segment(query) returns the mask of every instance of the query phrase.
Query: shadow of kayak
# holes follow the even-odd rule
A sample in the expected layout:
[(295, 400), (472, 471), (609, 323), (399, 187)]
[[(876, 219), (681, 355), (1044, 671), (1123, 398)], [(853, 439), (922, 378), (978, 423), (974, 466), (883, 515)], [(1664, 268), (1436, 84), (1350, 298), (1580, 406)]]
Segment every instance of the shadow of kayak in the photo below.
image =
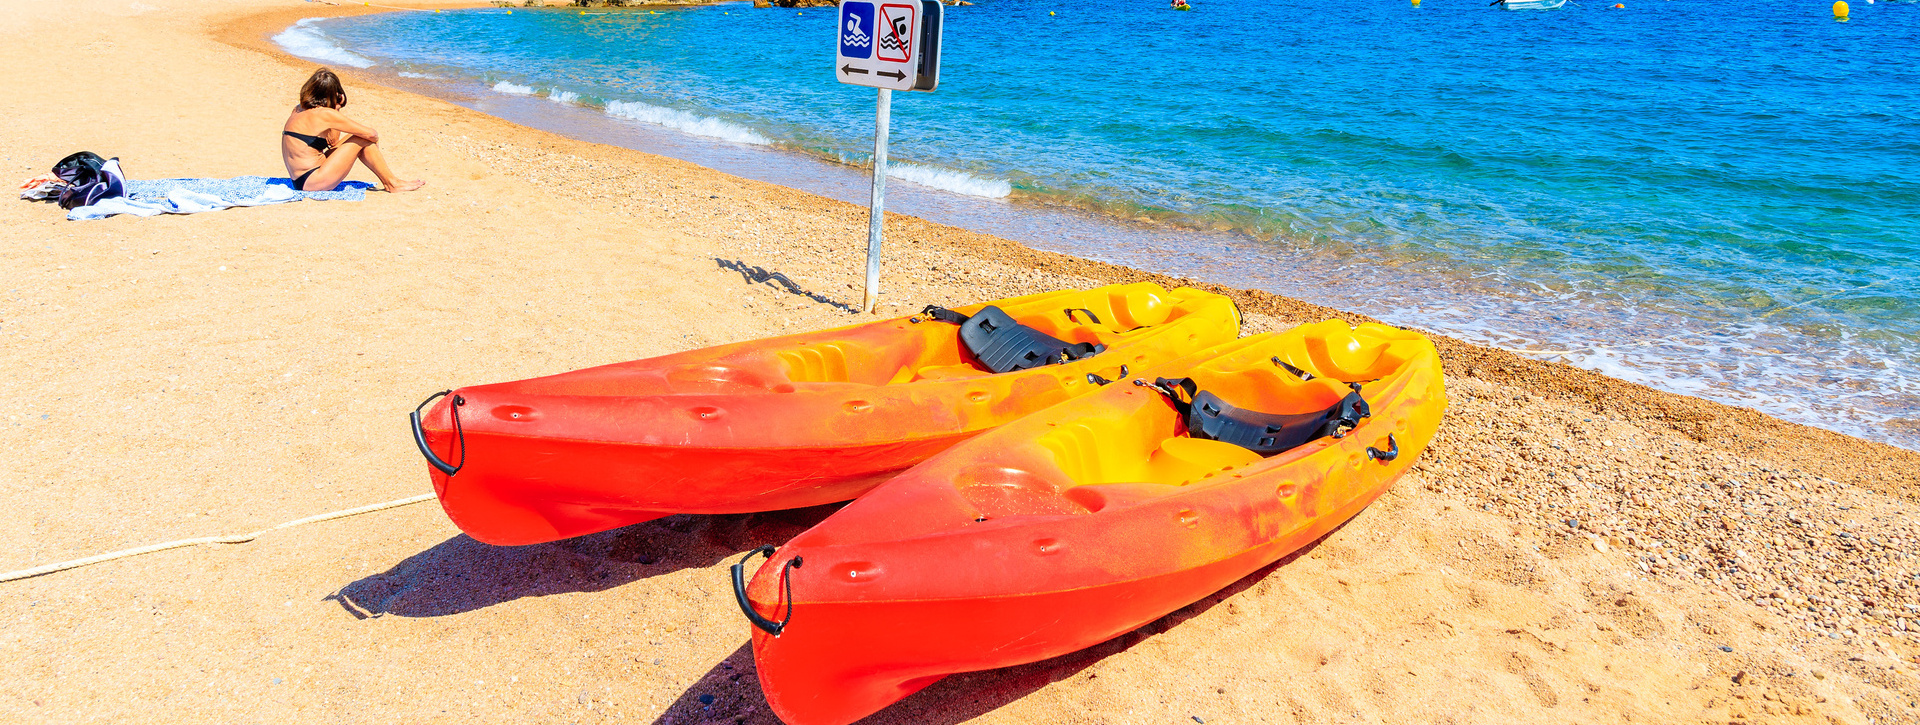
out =
[(605, 532), (560, 541), (524, 546), (492, 546), (460, 534), (406, 559), (382, 573), (361, 578), (325, 597), (358, 619), (382, 616), (429, 617), (459, 614), (526, 597), (607, 590), (642, 579), (691, 568), (706, 568), (764, 544), (780, 544), (817, 523), (840, 507), (840, 503), (803, 509), (732, 515), (675, 515)]

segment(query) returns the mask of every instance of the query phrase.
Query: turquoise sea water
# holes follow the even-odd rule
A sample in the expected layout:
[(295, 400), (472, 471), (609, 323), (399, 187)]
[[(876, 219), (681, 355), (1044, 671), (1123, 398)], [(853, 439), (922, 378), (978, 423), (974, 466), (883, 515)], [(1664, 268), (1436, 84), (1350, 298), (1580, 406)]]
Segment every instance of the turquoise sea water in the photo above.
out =
[[(897, 176), (1015, 217), (1043, 218), (1064, 206), (1112, 221), (1113, 235), (1052, 236), (1041, 223), (1011, 235), (1043, 247), (1263, 287), (1474, 340), (1528, 350), (1652, 385), (1759, 408), (1792, 419), (1920, 449), (1920, 4), (1854, 2), (1851, 22), (1834, 22), (1827, 2), (1701, 0), (1575, 1), (1559, 12), (1506, 12), (1476, 0), (1345, 2), (1195, 0), (1194, 12), (1170, 12), (1159, 2), (982, 0), (948, 11), (942, 88), (934, 94), (895, 94), (892, 150)], [(871, 150), (873, 92), (832, 80), (833, 11), (760, 10), (736, 3), (671, 11), (485, 10), (374, 15), (304, 23), (278, 38), (297, 55), (435, 83), (452, 93), (555, 102), (531, 105), (665, 134), (807, 162), (864, 163)]]

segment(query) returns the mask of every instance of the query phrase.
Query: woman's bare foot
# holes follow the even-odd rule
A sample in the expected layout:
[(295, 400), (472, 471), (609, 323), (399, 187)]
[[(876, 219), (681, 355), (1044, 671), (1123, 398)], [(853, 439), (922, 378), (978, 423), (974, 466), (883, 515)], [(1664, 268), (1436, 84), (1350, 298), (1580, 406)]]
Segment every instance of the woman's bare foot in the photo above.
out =
[(410, 181), (400, 181), (385, 185), (385, 191), (396, 193), (416, 190), (422, 187), (427, 183), (423, 180), (412, 180)]

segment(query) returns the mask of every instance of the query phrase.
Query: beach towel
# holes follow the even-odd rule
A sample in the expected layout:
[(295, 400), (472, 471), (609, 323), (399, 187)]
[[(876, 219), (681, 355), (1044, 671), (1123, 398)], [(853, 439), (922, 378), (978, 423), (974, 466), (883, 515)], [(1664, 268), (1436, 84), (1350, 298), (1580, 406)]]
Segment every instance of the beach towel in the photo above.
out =
[(247, 176), (228, 179), (174, 179), (125, 182), (127, 195), (68, 210), (68, 220), (99, 220), (119, 213), (146, 217), (162, 214), (188, 214), (219, 210), (237, 206), (257, 206), (305, 200), (362, 201), (366, 191), (377, 187), (366, 182), (344, 182), (332, 191), (312, 192), (295, 190), (287, 178)]

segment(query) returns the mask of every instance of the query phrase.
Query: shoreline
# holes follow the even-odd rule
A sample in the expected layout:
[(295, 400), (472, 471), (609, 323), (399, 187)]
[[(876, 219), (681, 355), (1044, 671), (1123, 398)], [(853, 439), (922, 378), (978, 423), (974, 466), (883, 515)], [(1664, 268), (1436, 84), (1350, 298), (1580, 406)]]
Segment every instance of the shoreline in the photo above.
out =
[[(1124, 210), (1068, 203), (1049, 192), (1020, 187), (999, 202), (968, 199), (967, 183), (1009, 183), (993, 174), (971, 177), (950, 161), (925, 168), (950, 171), (964, 180), (955, 197), (900, 183), (889, 209), (1059, 253), (1277, 294), (1406, 325), (1425, 327), (1481, 346), (1512, 351), (1540, 361), (1560, 361), (1604, 375), (1915, 451), (1916, 432), (1897, 392), (1905, 370), (1896, 364), (1884, 381), (1845, 388), (1831, 381), (1872, 375), (1853, 364), (1822, 363), (1848, 351), (1847, 344), (1792, 333), (1800, 327), (1761, 328), (1779, 309), (1745, 322), (1643, 300), (1568, 293), (1566, 299), (1541, 299), (1519, 280), (1435, 269), (1425, 256), (1356, 265), (1345, 246), (1271, 245), (1235, 231), (1204, 230), (1179, 221), (1145, 222)], [(637, 102), (647, 113), (686, 116), (672, 121), (606, 110), (596, 103), (620, 105), (639, 96), (587, 95), (592, 85), (549, 86), (519, 75), (477, 71), (413, 68), (449, 77), (430, 80), (395, 78), (389, 59), (368, 70), (373, 82), (443, 100), (516, 123), (579, 140), (670, 156), (732, 174), (863, 205), (865, 189), (859, 162), (837, 159), (846, 150), (796, 149), (777, 139), (779, 123), (721, 114), (710, 118)], [(1574, 289), (1587, 289), (1579, 272), (1560, 277)], [(347, 40), (317, 36), (309, 40), (329, 49)], [(679, 132), (688, 119), (698, 119), (700, 129)], [(743, 136), (752, 139), (737, 145), (714, 142)], [(1868, 344), (1861, 354), (1885, 352)]]
[[(1780, 467), (1835, 471), (1827, 475), (1843, 482), (1920, 500), (1920, 452), (1780, 419), (1756, 410), (1648, 387), (1563, 363), (1544, 361), (1422, 330), (1437, 340), (1449, 376), (1464, 374), (1493, 382), (1524, 387), (1544, 396), (1580, 401), (1599, 410), (1616, 412), (1633, 421), (1664, 426), (1700, 442), (1750, 452), (1782, 444), (1802, 451), (1794, 459), (1773, 461)], [(913, 219), (914, 224), (942, 228), (950, 248), (977, 258), (1000, 260), (1038, 271), (1069, 274), (1107, 282), (1155, 281), (1167, 285), (1195, 286), (1231, 296), (1243, 309), (1292, 320), (1333, 316), (1354, 323), (1380, 320), (1258, 290), (1241, 289), (1043, 250), (985, 234)], [(302, 19), (319, 16), (304, 8), (231, 17), (218, 24), (215, 37), (224, 43), (263, 54), (297, 66), (313, 63), (286, 53), (270, 40), (272, 35)], [(618, 148), (514, 124), (516, 128), (566, 141), (575, 153)], [(346, 6), (342, 15), (370, 14), (367, 10)], [(493, 7), (486, 4), (463, 4), (452, 7)], [(382, 86), (397, 92), (412, 94), (407, 89)], [(846, 204), (821, 197), (822, 203)], [(889, 232), (896, 216), (889, 212)]]
[[(629, 149), (587, 144), (348, 76), (354, 118), (375, 126), (397, 171), (430, 182), (420, 193), (73, 224), (45, 203), (0, 205), (0, 445), (18, 453), (0, 488), (1, 571), (189, 537), (244, 531), (427, 491), (427, 469), (406, 435), (405, 413), (433, 390), (528, 377), (845, 323), (860, 294), (856, 251), (867, 209)], [(1451, 405), (1439, 439), (1387, 494), (1332, 535), (1208, 598), (1092, 649), (1019, 667), (952, 676), (865, 721), (873, 725), (1300, 722), (1732, 722), (1857, 725), (1920, 720), (1920, 569), (1910, 453), (1440, 337)], [(56, 722), (306, 721), (376, 717), (411, 722), (776, 723), (759, 692), (745, 623), (726, 588), (728, 566), (757, 546), (789, 540), (835, 507), (726, 516), (677, 516), (549, 545), (492, 548), (459, 533), (436, 506), (422, 504), (278, 531), (247, 544), (175, 550), (9, 583), (0, 647), (16, 665), (0, 676), (0, 708)], [(22, 179), (79, 147), (119, 157), (136, 179), (277, 174), (273, 138), (309, 63), (274, 52), (266, 37), (316, 7), (268, 0), (82, 0), (59, 4), (3, 0), (16, 33), (0, 78), (28, 91), (0, 110), (0, 126), (33, 129), (0, 154)], [(889, 214), (884, 313), (1122, 280), (1182, 281)], [(1201, 285), (1233, 296), (1253, 333), (1347, 314), (1274, 295)], [(157, 85), (125, 69), (164, 65), (185, 81)]]

